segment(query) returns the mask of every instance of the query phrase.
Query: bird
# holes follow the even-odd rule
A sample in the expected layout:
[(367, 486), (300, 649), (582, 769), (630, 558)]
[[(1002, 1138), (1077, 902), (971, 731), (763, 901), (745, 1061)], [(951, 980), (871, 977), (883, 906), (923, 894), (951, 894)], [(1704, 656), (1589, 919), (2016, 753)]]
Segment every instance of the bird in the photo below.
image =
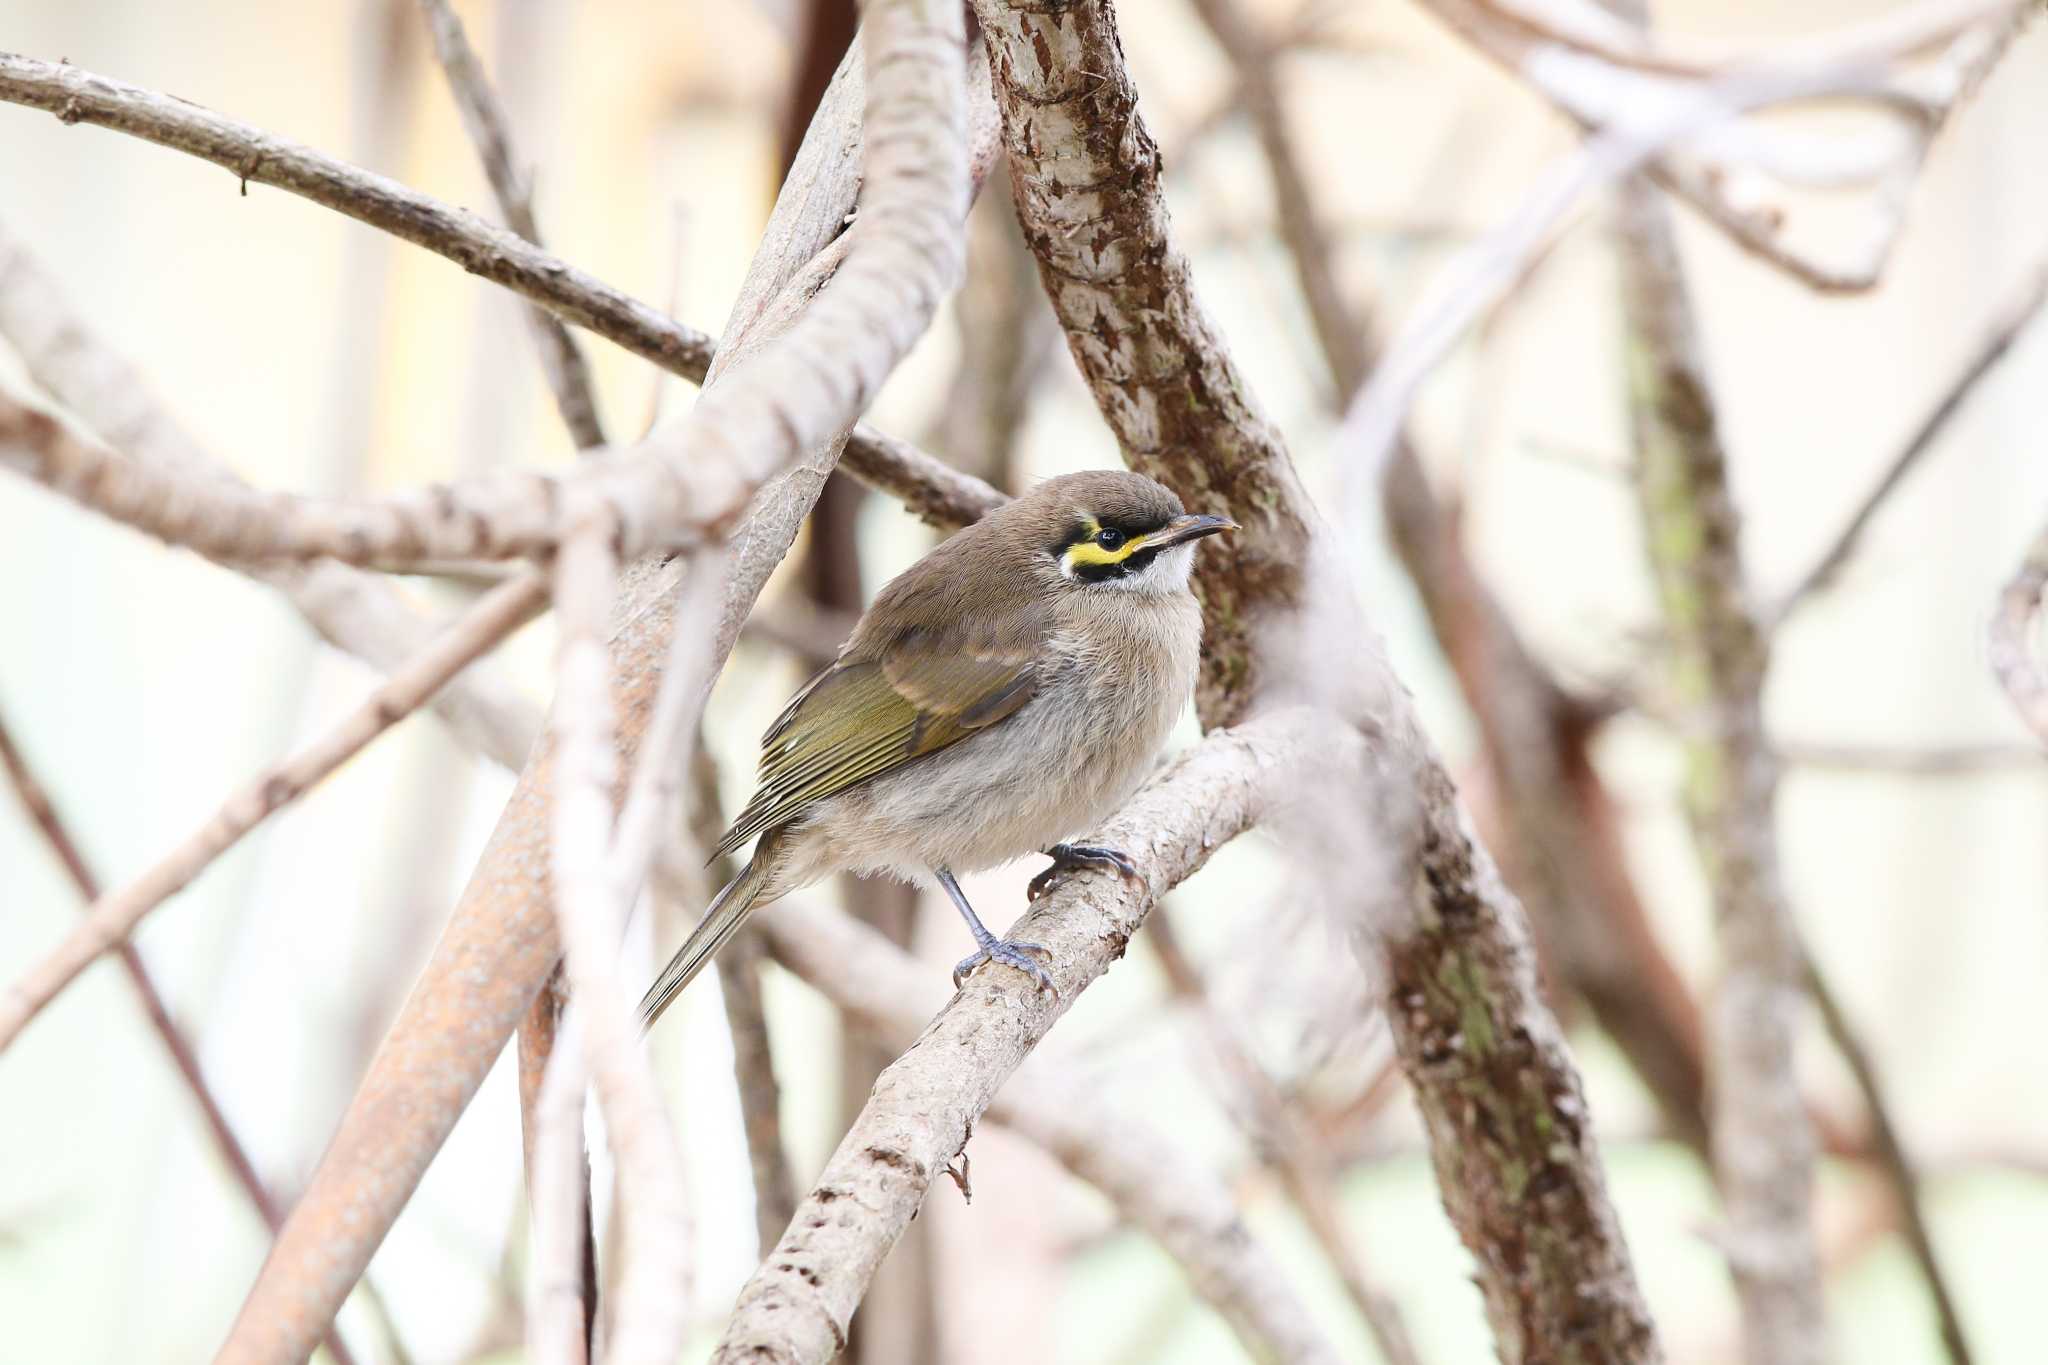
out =
[(841, 871), (938, 884), (964, 919), (977, 948), (953, 969), (955, 988), (985, 963), (1004, 963), (1052, 991), (1042, 946), (999, 938), (983, 926), (957, 878), (1042, 851), (1054, 860), (1028, 887), (1031, 900), (1078, 867), (1107, 867), (1135, 880), (1137, 867), (1119, 850), (1068, 841), (1114, 811), (1148, 775), (1192, 692), (1200, 657), (1202, 616), (1189, 582), (1198, 540), (1239, 527), (1228, 515), (1189, 514), (1174, 491), (1129, 470), (1094, 470), (1047, 478), (942, 542), (878, 592), (831, 664), (797, 692), (763, 736), (758, 789), (716, 846), (713, 859), (756, 841), (749, 862), (715, 896), (695, 929), (646, 992), (639, 1009), (644, 1031), (732, 937), (750, 911)]

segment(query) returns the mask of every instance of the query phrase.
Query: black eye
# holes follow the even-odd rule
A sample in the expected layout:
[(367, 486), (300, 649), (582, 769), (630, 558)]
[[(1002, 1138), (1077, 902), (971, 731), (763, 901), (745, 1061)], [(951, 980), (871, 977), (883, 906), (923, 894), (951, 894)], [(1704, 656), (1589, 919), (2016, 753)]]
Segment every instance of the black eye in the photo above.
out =
[(1126, 536), (1120, 531), (1114, 528), (1103, 528), (1095, 535), (1094, 540), (1105, 549), (1114, 550), (1126, 541)]

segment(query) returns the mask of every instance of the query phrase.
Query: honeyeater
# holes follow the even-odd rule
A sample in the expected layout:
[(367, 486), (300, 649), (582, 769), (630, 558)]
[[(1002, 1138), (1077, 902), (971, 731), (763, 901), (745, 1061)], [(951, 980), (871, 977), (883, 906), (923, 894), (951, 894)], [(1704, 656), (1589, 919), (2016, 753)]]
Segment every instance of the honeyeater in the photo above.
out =
[(1128, 471), (1093, 471), (1050, 478), (947, 539), (883, 588), (833, 662), (792, 699), (764, 735), (758, 790), (716, 847), (721, 855), (756, 841), (748, 864), (719, 894), (640, 1003), (643, 1024), (650, 1024), (732, 936), (750, 910), (836, 873), (891, 874), (916, 882), (937, 881), (964, 918), (978, 949), (954, 969), (955, 982), (989, 960), (1017, 968), (1050, 990), (1037, 945), (998, 939), (981, 923), (956, 879), (1043, 849), (1055, 862), (1032, 883), (1034, 897), (1056, 874), (1081, 864), (1135, 868), (1116, 850), (1061, 842), (1092, 827), (1131, 794), (1149, 771), (1193, 688), (1201, 640), (1201, 615), (1188, 584), (1196, 540), (1236, 526), (1227, 516), (1187, 514), (1176, 494), (1149, 478)]

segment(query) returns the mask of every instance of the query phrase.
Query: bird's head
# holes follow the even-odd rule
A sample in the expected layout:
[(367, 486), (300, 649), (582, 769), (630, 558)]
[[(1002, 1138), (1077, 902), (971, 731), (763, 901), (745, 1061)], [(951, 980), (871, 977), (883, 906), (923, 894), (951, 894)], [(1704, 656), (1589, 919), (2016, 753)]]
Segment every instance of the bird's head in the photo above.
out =
[(1227, 516), (1187, 514), (1179, 498), (1163, 485), (1139, 473), (1117, 470), (1072, 474), (1045, 480), (1019, 500), (1022, 519), (1035, 529), (1042, 552), (1051, 558), (1061, 579), (1075, 590), (1171, 593), (1187, 587), (1196, 540), (1237, 527)]

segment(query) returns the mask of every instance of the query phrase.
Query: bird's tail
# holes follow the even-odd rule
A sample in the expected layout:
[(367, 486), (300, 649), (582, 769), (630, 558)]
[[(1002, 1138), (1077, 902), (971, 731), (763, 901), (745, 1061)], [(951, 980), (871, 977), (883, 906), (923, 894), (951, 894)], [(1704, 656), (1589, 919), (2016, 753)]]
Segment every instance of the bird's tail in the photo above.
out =
[(771, 860), (765, 847), (713, 898), (700, 923), (658, 976), (641, 1001), (639, 1008), (643, 1033), (652, 1026), (666, 1008), (731, 938), (768, 887)]

